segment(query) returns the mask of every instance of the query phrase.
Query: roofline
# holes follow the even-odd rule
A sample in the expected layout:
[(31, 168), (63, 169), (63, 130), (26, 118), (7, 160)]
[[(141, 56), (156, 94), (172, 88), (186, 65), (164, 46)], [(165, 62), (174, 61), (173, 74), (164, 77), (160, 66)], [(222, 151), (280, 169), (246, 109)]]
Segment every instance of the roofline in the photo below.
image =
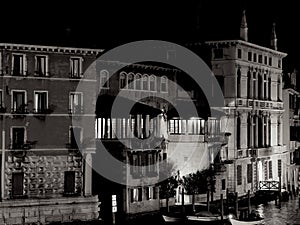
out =
[(103, 52), (105, 50), (103, 49), (81, 48), (71, 47), (48, 46), (44, 45), (38, 45), (20, 44), (4, 43), (0, 43), (0, 50), (2, 49), (15, 50), (34, 51), (41, 51), (58, 53), (62, 53), (79, 54), (95, 54), (95, 55)]
[(210, 41), (204, 42), (209, 45), (224, 44), (232, 43), (235, 44), (241, 44), (247, 46), (248, 46), (259, 49), (260, 50), (266, 51), (271, 53), (279, 55), (283, 57), (285, 57), (289, 54), (282, 52), (269, 48), (265, 47), (245, 41), (241, 40), (222, 40), (220, 41)]

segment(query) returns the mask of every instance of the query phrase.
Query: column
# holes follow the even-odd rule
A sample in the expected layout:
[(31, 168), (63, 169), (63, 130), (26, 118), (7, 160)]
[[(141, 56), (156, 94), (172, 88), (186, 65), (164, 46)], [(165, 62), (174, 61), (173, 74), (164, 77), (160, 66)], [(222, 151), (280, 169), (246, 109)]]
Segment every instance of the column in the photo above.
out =
[(85, 168), (84, 175), (84, 194), (85, 196), (89, 196), (92, 195), (92, 158), (91, 153), (87, 153), (85, 156), (84, 165), (84, 170)]

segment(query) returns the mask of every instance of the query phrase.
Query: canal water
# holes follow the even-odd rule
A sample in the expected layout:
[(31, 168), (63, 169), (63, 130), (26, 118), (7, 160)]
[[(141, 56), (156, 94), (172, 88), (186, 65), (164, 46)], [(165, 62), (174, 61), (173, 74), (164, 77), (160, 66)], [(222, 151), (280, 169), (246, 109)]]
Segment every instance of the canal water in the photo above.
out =
[(268, 225), (300, 225), (300, 211), (298, 198), (293, 198), (295, 199), (290, 200), (287, 202), (283, 202), (281, 203), (281, 207), (277, 206), (276, 206), (274, 201), (269, 202), (265, 204), (261, 204), (256, 206), (253, 206), (253, 208), (256, 208), (259, 213), (265, 218), (265, 224)]

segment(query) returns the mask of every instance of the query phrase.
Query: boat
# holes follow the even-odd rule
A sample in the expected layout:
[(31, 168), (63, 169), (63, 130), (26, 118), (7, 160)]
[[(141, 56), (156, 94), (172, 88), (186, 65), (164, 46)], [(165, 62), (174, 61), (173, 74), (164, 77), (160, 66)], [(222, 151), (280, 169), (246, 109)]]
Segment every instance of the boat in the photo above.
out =
[(163, 218), (165, 222), (172, 223), (178, 223), (184, 221), (185, 218), (183, 217), (176, 216), (172, 216), (162, 215)]
[[(206, 222), (219, 221), (221, 220), (221, 216), (217, 214), (216, 215), (211, 213), (206, 212), (206, 213), (201, 212), (199, 213), (194, 214), (196, 215), (191, 216), (187, 216), (187, 220), (192, 221), (199, 221)], [(224, 220), (228, 218), (228, 216), (223, 216), (223, 218)]]
[(228, 218), (231, 224), (234, 225), (255, 225), (264, 224), (264, 220), (263, 218), (259, 220), (249, 221), (243, 221), (235, 219), (231, 216), (228, 217)]

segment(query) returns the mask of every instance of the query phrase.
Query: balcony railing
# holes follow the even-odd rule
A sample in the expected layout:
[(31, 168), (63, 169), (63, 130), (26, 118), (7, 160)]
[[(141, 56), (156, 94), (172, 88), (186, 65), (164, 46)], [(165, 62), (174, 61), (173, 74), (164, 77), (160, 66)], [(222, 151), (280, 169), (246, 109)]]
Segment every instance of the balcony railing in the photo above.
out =
[[(283, 109), (283, 102), (276, 101), (264, 100), (254, 99), (238, 98), (240, 99), (236, 99), (235, 106), (242, 107), (257, 107), (267, 109)], [(229, 106), (234, 106), (234, 102), (230, 103), (232, 104), (229, 103)]]
[(83, 114), (83, 106), (76, 106), (74, 107), (69, 109), (69, 114)]

